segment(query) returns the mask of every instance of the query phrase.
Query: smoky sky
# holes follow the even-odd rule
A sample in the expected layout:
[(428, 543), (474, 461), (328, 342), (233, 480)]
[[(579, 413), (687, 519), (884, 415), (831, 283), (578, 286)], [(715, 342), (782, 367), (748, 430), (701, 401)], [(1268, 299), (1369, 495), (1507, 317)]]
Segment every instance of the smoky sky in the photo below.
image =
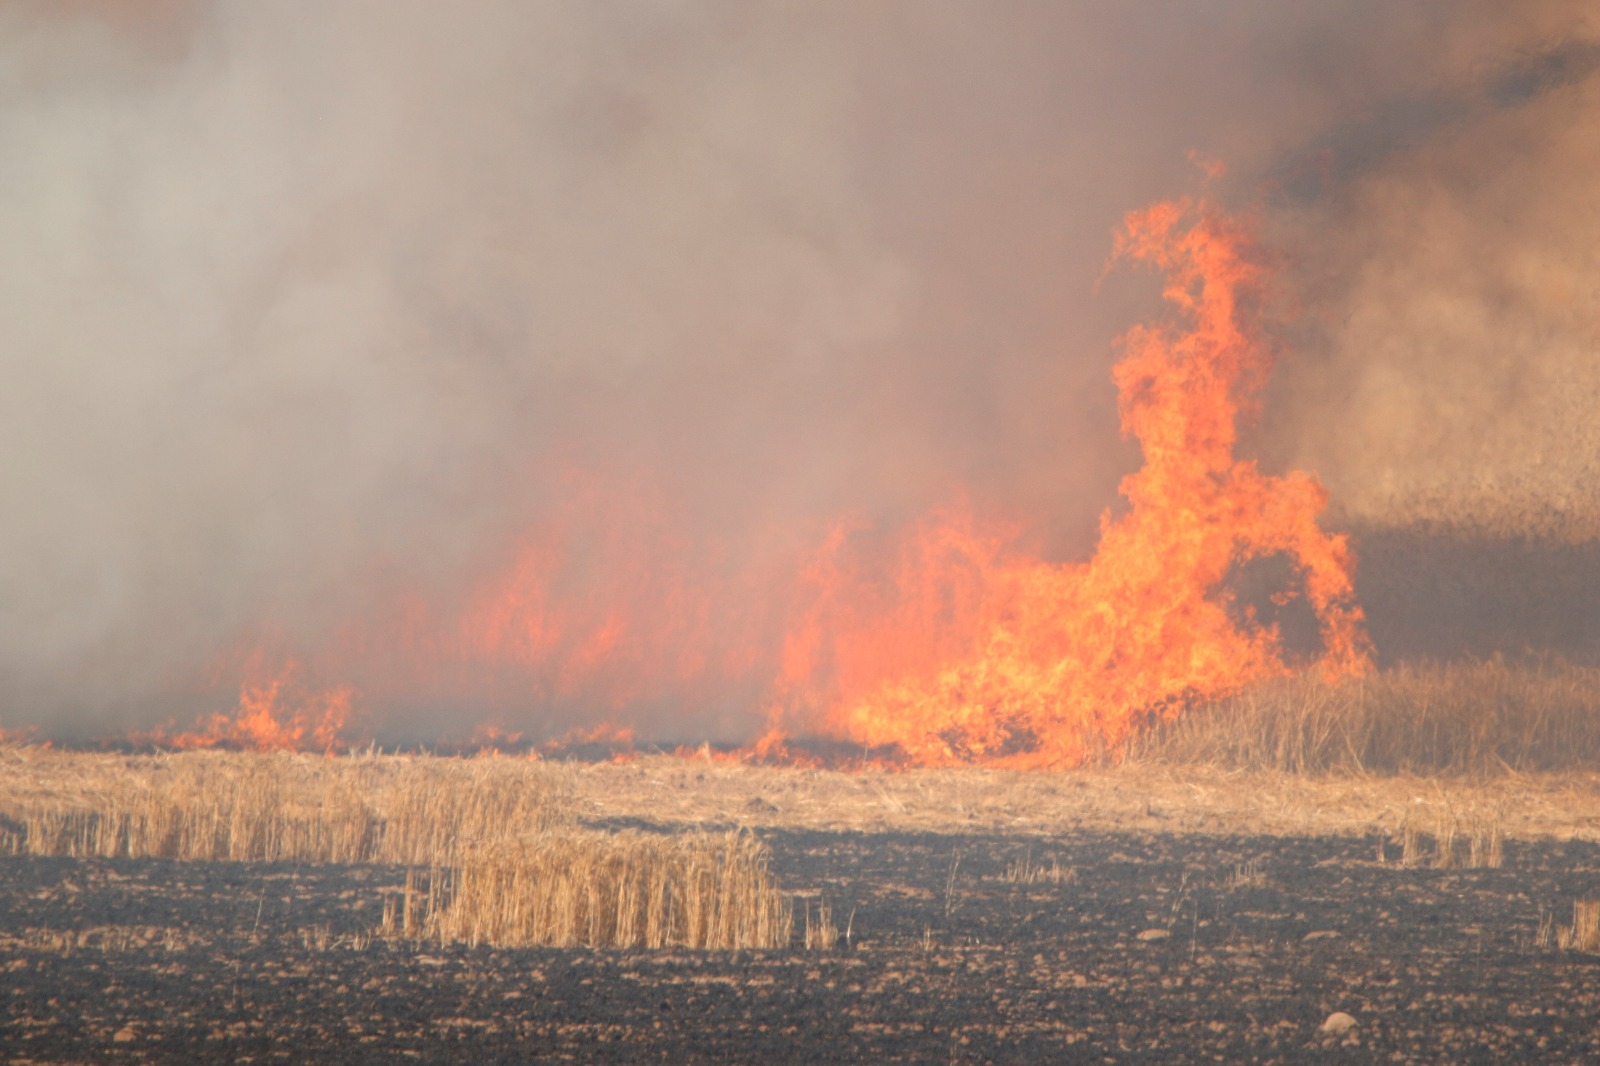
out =
[[(91, 729), (166, 718), (252, 632), (310, 648), (391, 605), (396, 584), (446, 599), (563, 511), (575, 475), (620, 498), (602, 512), (630, 524), (647, 505), (683, 556), (722, 573), (789, 565), (839, 516), (895, 527), (959, 495), (1025, 526), (1037, 551), (1081, 559), (1138, 450), (1119, 435), (1109, 370), (1121, 331), (1160, 310), (1151, 276), (1104, 267), (1121, 217), (1157, 199), (1196, 193), (1255, 219), (1276, 280), (1280, 364), (1251, 441), (1269, 466), (1309, 468), (1330, 487), (1334, 519), (1384, 528), (1443, 521), (1582, 539), (1600, 534), (1593, 480), (1600, 441), (1600, 20), (1587, 2), (1209, 0), (808, 3), (664, 0), (623, 3), (15, 0), (0, 10), (0, 722)], [(729, 607), (728, 626), (780, 625)]]

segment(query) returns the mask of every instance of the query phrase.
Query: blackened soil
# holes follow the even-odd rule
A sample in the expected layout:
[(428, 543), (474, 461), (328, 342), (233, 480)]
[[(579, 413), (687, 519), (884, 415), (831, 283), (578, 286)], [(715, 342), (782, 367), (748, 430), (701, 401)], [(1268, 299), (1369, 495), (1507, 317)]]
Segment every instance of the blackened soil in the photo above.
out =
[[(385, 895), (404, 883), (403, 869), (16, 858), (0, 858), (0, 1059), (21, 1062), (847, 1062), (1600, 1062), (1600, 956), (1540, 945), (1541, 922), (1570, 920), (1573, 899), (1600, 898), (1600, 846), (1579, 843), (1509, 844), (1503, 869), (1406, 869), (1377, 861), (1378, 841), (1108, 834), (1049, 839), (937, 835), (769, 833), (781, 883), (803, 893), (796, 936), (825, 899), (842, 933), (836, 949), (729, 953), (490, 949), (389, 942), (373, 936)], [(1340, 1036), (1318, 1031), (1332, 1011), (1352, 1014), (1358, 1027)]]

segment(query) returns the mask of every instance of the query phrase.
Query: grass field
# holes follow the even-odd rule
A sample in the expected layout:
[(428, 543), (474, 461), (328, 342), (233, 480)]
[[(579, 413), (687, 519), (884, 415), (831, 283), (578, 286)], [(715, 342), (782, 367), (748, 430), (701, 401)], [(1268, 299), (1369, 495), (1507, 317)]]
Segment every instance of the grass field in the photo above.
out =
[(1440, 663), (1403, 663), (1369, 677), (1329, 681), (1313, 672), (1263, 684), (1226, 700), (1194, 708), (1142, 735), (1128, 754), (1135, 761), (1300, 773), (1412, 774), (1491, 777), (1504, 774), (1600, 769), (1600, 667), (1575, 664), (1556, 657), (1532, 657), (1516, 662), (1498, 658)]
[(19, 1060), (165, 1062), (257, 1059), (515, 1061), (529, 1053), (591, 1062), (674, 1061), (1058, 1061), (1095, 1047), (1157, 1061), (1400, 1061), (1591, 1061), (1598, 1052), (1593, 968), (1600, 941), (1600, 797), (1585, 672), (1559, 663), (1487, 663), (1399, 670), (1336, 686), (1311, 677), (1281, 681), (1165, 723), (1118, 759), (1064, 772), (768, 765), (702, 749), (589, 762), (500, 753), (469, 757), (392, 753), (95, 752), (0, 744), (0, 848), (6, 868), (0, 942), (11, 1004), (0, 1038)]
[(794, 907), (772, 884), (765, 846), (747, 833), (610, 834), (577, 826), (574, 767), (530, 760), (187, 752), (150, 757), (71, 753), (14, 745), (3, 752), (0, 806), (0, 851), (13, 854), (259, 862), (404, 864), (425, 869), (426, 894), (417, 894), (412, 876), (398, 913), (392, 902), (379, 931), (388, 935), (516, 946), (747, 948), (788, 944)]
[[(390, 935), (495, 944), (734, 947), (788, 944), (796, 910), (768, 873), (768, 854), (754, 829), (1061, 834), (1077, 829), (1283, 836), (1373, 836), (1392, 841), (1396, 860), (1444, 865), (1496, 865), (1504, 839), (1600, 839), (1600, 670), (1543, 659), (1520, 664), (1494, 661), (1404, 668), (1336, 684), (1309, 676), (1277, 681), (1159, 725), (1116, 760), (1065, 772), (1029, 773), (988, 769), (827, 769), (763, 765), (707, 756), (643, 755), (626, 761), (585, 763), (505, 756), (462, 758), (368, 752), (337, 756), (203, 752), (135, 754), (66, 751), (18, 742), (0, 747), (0, 853), (203, 860), (404, 865), (419, 870), (401, 903), (392, 901), (381, 930)], [(647, 823), (659, 832), (619, 832), (606, 827)], [(815, 928), (831, 928), (831, 915), (817, 914)]]

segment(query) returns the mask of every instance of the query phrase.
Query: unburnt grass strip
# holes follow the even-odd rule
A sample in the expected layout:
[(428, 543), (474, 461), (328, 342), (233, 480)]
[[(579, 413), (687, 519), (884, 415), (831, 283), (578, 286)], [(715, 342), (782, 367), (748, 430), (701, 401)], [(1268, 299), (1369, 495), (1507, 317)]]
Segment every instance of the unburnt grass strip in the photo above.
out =
[(386, 901), (381, 933), (499, 946), (752, 948), (786, 946), (792, 936), (793, 903), (774, 887), (766, 846), (748, 833), (610, 834), (575, 827), (571, 767), (528, 760), (194, 752), (161, 756), (53, 755), (13, 748), (0, 792), (0, 852), (40, 856), (423, 866), (427, 874), (409, 874), (403, 897)]
[(198, 752), (159, 756), (73, 755), (40, 757), (12, 749), (0, 781), (0, 853), (225, 861), (284, 861), (445, 865), (463, 851), (571, 823), (572, 774), (561, 765), (509, 759), (468, 760), (397, 756), (332, 756)]
[(1600, 762), (1600, 668), (1547, 656), (1516, 660), (1499, 657), (1470, 661), (1401, 663), (1369, 676), (1331, 681), (1315, 671), (1258, 685), (1226, 699), (1192, 707), (1155, 727), (1113, 757), (1180, 765), (1208, 765), (1299, 774), (1336, 773), (1500, 775), (1510, 772), (1589, 770)]

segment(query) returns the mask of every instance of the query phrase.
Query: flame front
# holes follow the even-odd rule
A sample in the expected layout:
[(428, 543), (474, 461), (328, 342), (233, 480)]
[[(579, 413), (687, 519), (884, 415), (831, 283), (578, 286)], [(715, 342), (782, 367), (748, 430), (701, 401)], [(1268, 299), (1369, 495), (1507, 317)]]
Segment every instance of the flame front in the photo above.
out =
[(322, 689), (306, 686), (300, 665), (291, 658), (275, 674), (266, 675), (259, 657), (252, 657), (247, 680), (240, 685), (237, 707), (232, 714), (215, 713), (196, 725), (192, 731), (174, 733), (165, 728), (135, 736), (136, 741), (185, 749), (234, 749), (264, 751), (331, 751), (352, 741), (350, 730), (355, 691), (348, 684)]
[[(414, 591), (398, 594), (385, 622), (347, 625), (312, 662), (311, 677), (359, 676), (362, 694), (379, 704), (425, 693), (441, 706), (473, 693), (501, 708), (469, 744), (481, 747), (520, 737), (507, 722), (537, 718), (553, 704), (606, 720), (642, 705), (687, 705), (767, 690), (769, 730), (746, 754), (757, 758), (806, 759), (786, 738), (799, 734), (894, 752), (924, 766), (983, 761), (1023, 767), (1065, 767), (1120, 746), (1144, 724), (1290, 669), (1280, 633), (1230, 598), (1228, 575), (1253, 559), (1286, 559), (1297, 578), (1273, 600), (1302, 594), (1319, 623), (1322, 666), (1332, 675), (1366, 670), (1369, 651), (1352, 589), (1348, 545), (1316, 524), (1326, 493), (1308, 474), (1269, 475), (1235, 454), (1238, 416), (1254, 402), (1271, 363), (1253, 316), (1262, 281), (1240, 225), (1204, 204), (1178, 200), (1132, 214), (1117, 239), (1114, 258), (1149, 263), (1164, 273), (1173, 322), (1131, 330), (1114, 373), (1124, 433), (1138, 440), (1145, 461), (1119, 486), (1127, 508), (1102, 516), (1098, 549), (1087, 563), (1041, 561), (1016, 548), (1016, 532), (981, 522), (964, 503), (922, 520), (896, 542), (839, 522), (802, 566), (780, 551), (753, 568), (729, 564), (729, 546), (695, 538), (666, 502), (629, 479), (569, 472), (550, 521), (525, 537), (509, 564), (444, 605)], [(219, 715), (177, 743), (327, 749), (346, 737), (353, 689), (347, 686), (285, 699), (296, 668), (273, 680), (245, 684), (235, 716)], [(610, 747), (632, 743), (632, 732), (608, 726), (567, 738), (604, 737)]]
[(1119, 487), (1130, 508), (1119, 517), (1103, 516), (1098, 550), (1087, 564), (1050, 564), (1007, 551), (1005, 536), (981, 532), (964, 510), (925, 523), (903, 548), (888, 587), (846, 559), (846, 531), (833, 537), (809, 570), (815, 593), (806, 621), (789, 638), (773, 716), (775, 734), (806, 721), (819, 706), (823, 731), (869, 746), (895, 746), (916, 763), (935, 765), (980, 761), (1030, 767), (1073, 766), (1097, 751), (1116, 750), (1142, 723), (1288, 670), (1275, 627), (1236, 619), (1223, 584), (1232, 567), (1251, 559), (1282, 555), (1292, 561), (1320, 625), (1324, 668), (1333, 673), (1362, 671), (1369, 660), (1360, 609), (1354, 603), (1347, 543), (1316, 525), (1326, 494), (1309, 475), (1269, 476), (1234, 454), (1238, 414), (1263, 382), (1271, 360), (1243, 309), (1260, 284), (1239, 227), (1205, 205), (1179, 200), (1133, 214), (1118, 239), (1115, 255), (1154, 264), (1166, 274), (1165, 298), (1182, 314), (1176, 325), (1136, 328), (1125, 337), (1126, 354), (1114, 370), (1124, 431), (1140, 442), (1145, 464)]

